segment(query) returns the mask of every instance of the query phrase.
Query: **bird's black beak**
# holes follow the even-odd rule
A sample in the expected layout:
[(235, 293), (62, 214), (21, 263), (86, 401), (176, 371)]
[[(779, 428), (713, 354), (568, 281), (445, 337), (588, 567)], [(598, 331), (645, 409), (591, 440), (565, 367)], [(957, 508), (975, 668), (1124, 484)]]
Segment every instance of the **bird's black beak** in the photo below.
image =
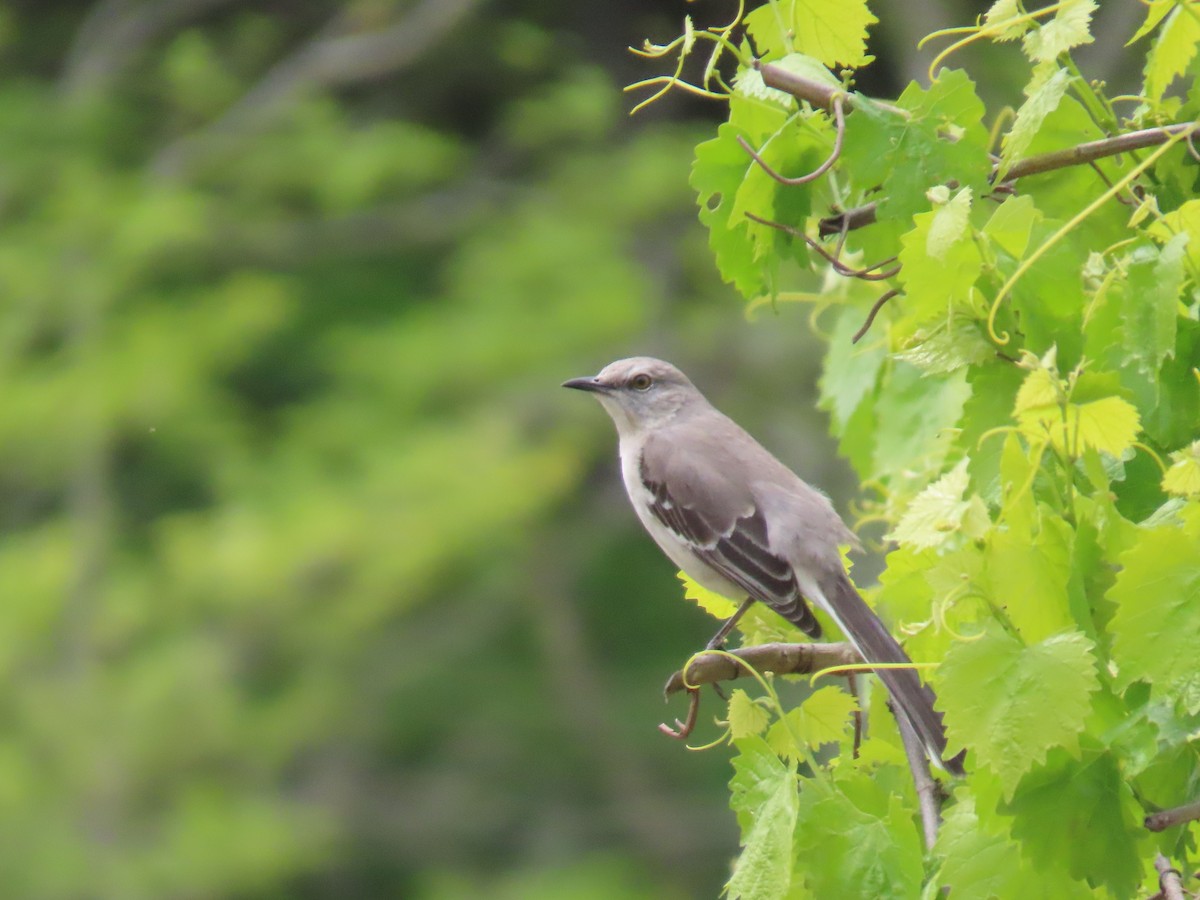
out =
[(562, 383), (562, 387), (591, 392), (606, 392), (610, 389), (609, 386), (599, 381), (597, 377), (581, 377), (568, 380)]

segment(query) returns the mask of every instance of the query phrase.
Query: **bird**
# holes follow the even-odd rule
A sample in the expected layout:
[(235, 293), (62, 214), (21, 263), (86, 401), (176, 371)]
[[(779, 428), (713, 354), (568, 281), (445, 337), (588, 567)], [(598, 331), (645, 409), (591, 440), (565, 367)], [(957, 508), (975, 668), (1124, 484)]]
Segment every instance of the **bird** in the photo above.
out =
[[(651, 357), (635, 357), (612, 362), (594, 376), (568, 379), (562, 387), (592, 393), (612, 419), (618, 433), (621, 470), (626, 491), (639, 521), (669, 559), (698, 584), (742, 605), (709, 642), (709, 649), (721, 645), (742, 614), (755, 602), (761, 602), (814, 639), (823, 631), (809, 604), (814, 604), (828, 614), (867, 663), (912, 665), (907, 654), (854, 587), (843, 564), (839, 544), (862, 548), (824, 493), (805, 482), (735, 422), (715, 408), (683, 372), (670, 363)], [(946, 735), (932, 689), (923, 683), (913, 668), (874, 668), (889, 692), (894, 710), (908, 720), (933, 762), (952, 774), (962, 774), (961, 755), (945, 759)]]

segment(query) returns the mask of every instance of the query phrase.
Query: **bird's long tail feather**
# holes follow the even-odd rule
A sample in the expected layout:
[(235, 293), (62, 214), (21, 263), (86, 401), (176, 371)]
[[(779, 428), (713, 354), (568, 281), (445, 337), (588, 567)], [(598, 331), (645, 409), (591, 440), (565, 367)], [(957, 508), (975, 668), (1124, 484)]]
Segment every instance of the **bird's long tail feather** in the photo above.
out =
[[(810, 598), (828, 612), (867, 663), (911, 664), (911, 660), (888, 630), (855, 589), (843, 571), (824, 578), (820, 585), (823, 596)], [(934, 709), (935, 696), (931, 688), (923, 683), (914, 668), (881, 668), (874, 671), (887, 688), (894, 704), (912, 725), (932, 759), (954, 775), (963, 775), (962, 754), (949, 759), (945, 758), (946, 739), (942, 715)]]

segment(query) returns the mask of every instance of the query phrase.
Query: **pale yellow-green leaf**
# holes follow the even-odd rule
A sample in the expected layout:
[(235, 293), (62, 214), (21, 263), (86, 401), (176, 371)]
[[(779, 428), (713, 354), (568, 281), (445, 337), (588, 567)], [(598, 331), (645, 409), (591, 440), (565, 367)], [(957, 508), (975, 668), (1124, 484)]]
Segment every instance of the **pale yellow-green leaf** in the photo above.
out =
[(1000, 42), (1007, 42), (1022, 36), (1031, 26), (1028, 20), (1011, 24), (1004, 24), (1010, 20), (1020, 17), (1022, 13), (1017, 0), (996, 0), (986, 13), (983, 20), (993, 41)]
[(1164, 214), (1157, 220), (1147, 226), (1148, 233), (1157, 240), (1165, 242), (1181, 232), (1190, 235), (1187, 244), (1187, 255), (1189, 263), (1200, 268), (1200, 199), (1193, 199), (1185, 202), (1175, 209)]
[(1068, 449), (1078, 455), (1089, 446), (1118, 457), (1131, 447), (1140, 430), (1140, 418), (1136, 408), (1120, 397), (1111, 396), (1082, 404), (1069, 404), (1067, 422), (1068, 434)]
[(1026, 34), (1022, 43), (1026, 53), (1034, 62), (1044, 62), (1056, 59), (1059, 55), (1075, 46), (1091, 43), (1093, 38), (1090, 32), (1091, 15), (1097, 10), (1095, 0), (1075, 0), (1063, 4), (1053, 18)]
[(1002, 179), (1010, 166), (1023, 155), (1038, 132), (1046, 118), (1057, 109), (1070, 83), (1071, 75), (1052, 61), (1036, 65), (1031, 81), (1024, 91), (1027, 99), (1019, 109), (1011, 127), (1004, 137), (1002, 144), (1001, 164), (996, 177)]
[(729, 698), (727, 715), (731, 737), (735, 740), (761, 733), (769, 721), (769, 713), (742, 689), (734, 689)]
[(1014, 415), (1021, 419), (1033, 413), (1038, 419), (1050, 414), (1057, 415), (1064, 388), (1057, 376), (1049, 369), (1039, 367), (1030, 372), (1018, 390), (1014, 407)]
[(926, 251), (929, 256), (939, 260), (944, 259), (947, 253), (953, 245), (963, 238), (967, 230), (972, 201), (972, 188), (964, 187), (954, 198), (937, 209), (930, 224), (926, 239)]
[(1164, 475), (1162, 481), (1163, 490), (1171, 494), (1192, 499), (1200, 499), (1200, 440), (1192, 444), (1188, 449), (1174, 452), (1171, 456), (1173, 463)]
[(1143, 23), (1131, 38), (1127, 42), (1125, 46), (1129, 46), (1153, 30), (1176, 5), (1176, 0), (1151, 0), (1147, 4), (1147, 16)]
[(735, 613), (739, 604), (712, 591), (702, 586), (681, 571), (677, 576), (684, 586), (685, 590), (685, 598), (696, 602), (700, 608), (719, 619), (727, 619)]
[(1196, 53), (1197, 43), (1200, 39), (1200, 19), (1194, 9), (1184, 9), (1183, 5), (1177, 5), (1167, 17), (1150, 50), (1144, 72), (1144, 92), (1147, 99), (1155, 103), (1159, 102), (1176, 77), (1185, 72)]
[[(965, 456), (951, 471), (928, 486), (912, 501), (896, 526), (886, 538), (917, 549), (942, 546), (956, 534), (963, 530), (965, 517), (972, 512), (969, 523), (972, 530), (977, 530), (982, 523), (978, 515), (981, 503), (977, 497), (963, 499), (970, 480), (967, 469), (969, 460)], [(987, 518), (985, 509), (982, 522)]]

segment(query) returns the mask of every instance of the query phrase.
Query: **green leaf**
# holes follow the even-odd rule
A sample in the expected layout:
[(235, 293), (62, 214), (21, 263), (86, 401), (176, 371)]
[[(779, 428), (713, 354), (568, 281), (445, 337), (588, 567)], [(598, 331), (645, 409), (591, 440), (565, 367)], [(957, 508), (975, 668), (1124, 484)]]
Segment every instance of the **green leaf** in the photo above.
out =
[(1035, 62), (1053, 61), (1061, 54), (1073, 47), (1093, 42), (1090, 30), (1091, 18), (1097, 7), (1095, 0), (1073, 0), (1063, 4), (1052, 19), (1027, 33), (1023, 41), (1025, 53)]
[(1072, 532), (1069, 525), (1056, 515), (1046, 514), (1039, 517), (1039, 531), (1035, 534), (1018, 527), (993, 532), (989, 537), (985, 553), (987, 581), (993, 603), (1005, 610), (1010, 620), (1026, 642), (1033, 643), (1085, 623), (1076, 623), (1071, 613), (1068, 584), (1071, 573)]
[(826, 743), (839, 741), (846, 736), (853, 724), (852, 714), (859, 708), (853, 695), (838, 687), (826, 686), (815, 691), (794, 712), (800, 713), (795, 723), (799, 737), (814, 748)]
[[(1051, 753), (1047, 763), (1026, 776), (1011, 802), (1001, 806), (1000, 812), (1013, 816), (1012, 831), (1036, 871), (1063, 871), (1081, 882), (1107, 886), (1114, 897), (1133, 897), (1142, 867), (1140, 857), (1148, 850), (1140, 820), (1142, 812), (1133, 798), (1115, 756), (1090, 740), (1084, 742), (1082, 755), (1077, 760), (1060, 750)], [(1059, 713), (1056, 690), (1052, 715)]]
[(747, 737), (760, 734), (765, 728), (770, 717), (768, 712), (751, 698), (745, 691), (739, 688), (733, 690), (729, 697), (727, 717), (731, 736), (734, 741)]
[(819, 385), (821, 393), (819, 407), (830, 412), (834, 434), (839, 433), (866, 397), (873, 393), (881, 366), (887, 357), (886, 345), (876, 341), (852, 342), (852, 337), (861, 325), (862, 312), (851, 306), (846, 306), (837, 311), (837, 318), (831, 336)]
[(927, 233), (925, 251), (931, 257), (938, 260), (944, 260), (951, 249), (969, 235), (968, 228), (972, 202), (972, 191), (970, 187), (964, 187), (953, 198), (937, 207)]
[(1066, 900), (1070, 898), (1093, 898), (1094, 894), (1084, 883), (1073, 881), (1057, 867), (1035, 867), (1020, 853), (1020, 846), (1005, 830), (991, 830), (977, 814), (975, 797), (967, 795), (948, 810), (939, 831), (934, 853), (942, 860), (935, 882), (958, 900), (993, 900), (997, 898), (1021, 898), (1025, 900)]
[(986, 509), (977, 495), (964, 499), (969, 481), (967, 469), (969, 461), (965, 456), (952, 470), (927, 487), (910, 503), (894, 529), (885, 538), (918, 549), (943, 546), (958, 534), (973, 538), (981, 536), (989, 524)]
[(755, 248), (747, 231), (747, 220), (735, 221), (731, 216), (738, 191), (747, 175), (751, 161), (737, 141), (738, 130), (726, 122), (718, 128), (718, 136), (697, 146), (690, 182), (698, 195), (699, 219), (709, 230), (709, 243), (722, 278), (731, 283), (748, 299), (760, 295), (765, 285), (763, 267), (755, 261)]
[(914, 228), (902, 237), (899, 258), (902, 265), (899, 277), (905, 291), (904, 303), (905, 317), (921, 324), (934, 317), (946, 318), (957, 307), (966, 307), (972, 289), (981, 272), (983, 263), (978, 248), (968, 232), (966, 219), (970, 203), (970, 189), (964, 189), (955, 200), (965, 197), (965, 202), (948, 204), (934, 211), (918, 214), (913, 217)]
[[(1200, 21), (1193, 10), (1184, 8), (1184, 4), (1175, 4), (1154, 41), (1144, 69), (1144, 95), (1153, 103), (1159, 103), (1175, 78), (1185, 72), (1196, 53), (1197, 43), (1200, 39)], [(1153, 8), (1149, 15), (1155, 15)]]
[[(1091, 705), (1090, 696), (1098, 685), (1092, 644), (1081, 633), (1063, 633), (1028, 646), (994, 627), (975, 640), (960, 643), (952, 649), (939, 668), (939, 706), (944, 710), (950, 754), (968, 747), (977, 763), (997, 774), (1006, 796), (1011, 796), (1022, 776), (1054, 746), (1074, 750)], [(1047, 716), (1047, 685), (1053, 685), (1054, 713)]]
[(912, 811), (884, 784), (859, 771), (839, 783), (842, 792), (830, 794), (808, 789), (802, 792), (796, 827), (796, 878), (801, 878), (815, 898), (870, 898), (874, 900), (908, 900), (919, 895), (922, 878), (922, 850)]
[(1181, 697), (1190, 713), (1200, 711), (1200, 587), (1200, 529), (1175, 526), (1164, 526), (1142, 531), (1141, 539), (1119, 559), (1122, 567), (1107, 597), (1118, 606), (1109, 627), (1113, 635), (1112, 657), (1118, 666), (1117, 684), (1124, 688), (1141, 679), (1151, 683), (1151, 697)]
[(1069, 85), (1071, 76), (1067, 70), (1060, 68), (1052, 61), (1035, 66), (1033, 77), (1024, 92), (1027, 99), (1019, 109), (1012, 126), (1005, 135), (1002, 144), (1001, 160), (996, 178), (1001, 181), (1013, 163), (1023, 157), (1044, 121), (1058, 106)]
[(1023, 259), (1032, 229), (1043, 217), (1034, 204), (1033, 198), (1027, 195), (1009, 196), (994, 212), (982, 230), (983, 234), (994, 242), (1015, 260)]
[(894, 364), (885, 376), (876, 399), (877, 427), (875, 431), (874, 465), (877, 474), (893, 474), (902, 471), (924, 473), (938, 471), (952, 438), (950, 430), (958, 424), (969, 391), (963, 369), (941, 377), (925, 376), (915, 367), (904, 363)]
[(1127, 358), (1134, 360), (1142, 371), (1151, 374), (1156, 373), (1164, 359), (1175, 351), (1179, 296), (1183, 285), (1185, 254), (1190, 238), (1189, 233), (1185, 231), (1171, 237), (1162, 247), (1142, 246), (1132, 253), (1126, 261), (1128, 285), (1122, 306), (1122, 340)]
[(794, 770), (784, 765), (759, 737), (745, 739), (737, 743), (740, 753), (733, 761), (735, 775), (731, 782), (731, 806), (737, 813), (742, 829), (742, 851), (726, 888), (729, 897), (744, 900), (777, 900), (786, 893), (791, 883), (793, 834), (797, 817), (798, 801), (797, 782)]
[(947, 374), (969, 366), (977, 366), (995, 357), (995, 349), (982, 335), (978, 320), (967, 316), (953, 316), (949, 323), (938, 323), (929, 331), (920, 328), (908, 341), (905, 350), (894, 354), (894, 358), (914, 365), (927, 375)]

